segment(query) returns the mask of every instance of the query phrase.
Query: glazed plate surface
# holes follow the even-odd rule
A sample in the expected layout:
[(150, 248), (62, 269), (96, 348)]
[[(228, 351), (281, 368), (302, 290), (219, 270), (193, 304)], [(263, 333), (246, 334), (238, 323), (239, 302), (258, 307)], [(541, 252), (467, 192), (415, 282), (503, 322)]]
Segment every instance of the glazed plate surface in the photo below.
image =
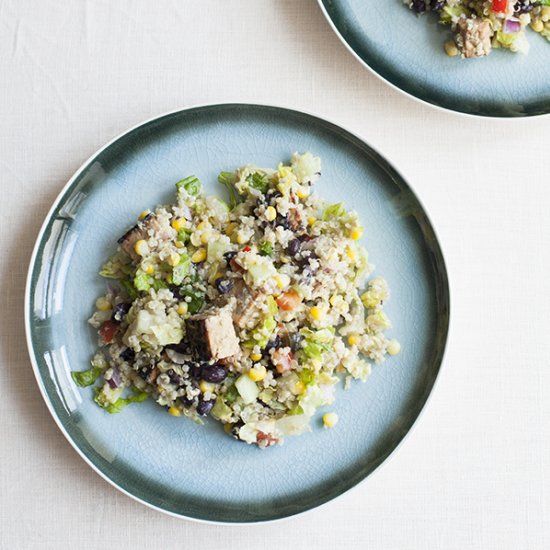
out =
[[(237, 104), (199, 107), (164, 115), (132, 129), (100, 150), (76, 173), (57, 199), (40, 233), (30, 267), (25, 308), (29, 349), (39, 386), (55, 420), (75, 449), (101, 476), (132, 497), (162, 511), (192, 519), (230, 523), (274, 520), (306, 511), (345, 492), (373, 472), (401, 442), (422, 409), (438, 374), (446, 341), (449, 318), (448, 283), (441, 250), (425, 212), (405, 181), (383, 158), (360, 139), (330, 122), (299, 112), (273, 107)], [(263, 451), (226, 436), (221, 425), (209, 418), (202, 427), (183, 417), (174, 418), (152, 401), (130, 405), (119, 414), (109, 415), (92, 402), (92, 388), (78, 389), (70, 378), (70, 370), (85, 370), (96, 348), (96, 332), (85, 322), (93, 311), (96, 297), (104, 292), (106, 281), (97, 275), (101, 265), (116, 248), (116, 241), (144, 209), (173, 201), (175, 182), (192, 173), (202, 180), (206, 193), (224, 195), (215, 177), (222, 170), (231, 170), (248, 163), (274, 167), (295, 152), (309, 150), (322, 158), (322, 177), (315, 192), (333, 202), (341, 201), (358, 211), (366, 229), (363, 241), (376, 268), (375, 274), (387, 278), (392, 294), (385, 310), (394, 324), (390, 334), (401, 342), (403, 353), (376, 367), (367, 383), (354, 383), (348, 392), (339, 387), (333, 409), (341, 419), (333, 430), (322, 429), (320, 409), (310, 432)]]

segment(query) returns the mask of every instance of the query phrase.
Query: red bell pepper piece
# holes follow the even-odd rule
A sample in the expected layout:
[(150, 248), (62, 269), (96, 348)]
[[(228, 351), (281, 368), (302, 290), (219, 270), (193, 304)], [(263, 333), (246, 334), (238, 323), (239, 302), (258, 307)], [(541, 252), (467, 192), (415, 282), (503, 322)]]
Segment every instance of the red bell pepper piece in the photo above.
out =
[(119, 328), (117, 324), (111, 320), (106, 320), (101, 326), (99, 330), (99, 334), (102, 339), (106, 344), (110, 344), (113, 340)]
[(492, 0), (492, 10), (497, 13), (504, 13), (507, 11), (508, 5), (508, 0)]

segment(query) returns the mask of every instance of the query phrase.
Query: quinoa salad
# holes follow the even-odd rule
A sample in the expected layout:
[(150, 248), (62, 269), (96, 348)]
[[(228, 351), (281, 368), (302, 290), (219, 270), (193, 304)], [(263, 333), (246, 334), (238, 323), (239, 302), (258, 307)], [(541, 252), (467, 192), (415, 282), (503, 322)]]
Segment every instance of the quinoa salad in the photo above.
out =
[[(358, 243), (364, 232), (356, 213), (345, 209), (343, 203), (329, 204), (312, 192), (320, 174), (320, 158), (307, 153), (293, 155), (289, 164), (280, 163), (276, 170), (249, 165), (219, 175), (218, 181), (228, 189), (229, 202), (203, 194), (201, 182), (192, 175), (176, 184), (176, 203), (141, 213), (136, 224), (118, 240), (119, 247), (99, 273), (110, 280), (107, 293), (99, 298), (89, 323), (98, 331), (99, 347), (89, 370), (71, 373), (77, 386), (95, 386), (95, 402), (108, 413), (117, 413), (127, 405), (151, 398), (175, 417), (187, 417), (201, 424), (207, 415), (222, 423), (226, 434), (262, 448), (283, 442), (284, 437), (310, 431), (310, 420), (318, 408), (333, 404), (335, 386), (342, 380), (346, 387), (354, 380), (366, 381), (373, 365), (400, 351), (400, 343), (384, 335), (391, 324), (382, 308), (390, 293), (385, 280), (372, 276), (366, 249)], [(339, 416), (326, 408), (322, 423), (327, 429), (336, 425)]]
[(464, 58), (484, 57), (496, 48), (505, 48), (515, 52), (528, 53), (529, 45), (525, 30), (529, 28), (550, 41), (550, 0), (404, 0), (411, 10), (419, 14), (434, 12), (439, 18), (440, 23), (450, 26), (453, 32), (453, 39), (445, 43), (445, 50), (449, 56), (460, 56)]

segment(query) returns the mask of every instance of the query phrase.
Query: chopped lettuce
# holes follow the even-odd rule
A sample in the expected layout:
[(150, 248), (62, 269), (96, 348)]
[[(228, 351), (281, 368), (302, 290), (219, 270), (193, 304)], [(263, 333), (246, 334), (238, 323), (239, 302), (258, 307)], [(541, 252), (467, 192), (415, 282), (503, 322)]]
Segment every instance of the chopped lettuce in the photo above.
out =
[(202, 308), (204, 304), (205, 300), (205, 296), (204, 292), (196, 289), (192, 285), (187, 285), (180, 288), (179, 291), (180, 296), (185, 299), (188, 307), (188, 312), (192, 314), (198, 313)]
[(345, 209), (343, 203), (335, 203), (325, 208), (322, 215), (322, 220), (327, 221), (341, 217), (345, 214)]
[(195, 197), (201, 193), (202, 187), (201, 182), (195, 176), (191, 175), (175, 184), (178, 191), (183, 188), (190, 196)]
[(299, 183), (310, 183), (314, 178), (320, 174), (321, 168), (321, 161), (319, 157), (316, 157), (309, 152), (303, 154), (293, 153), (291, 161), (291, 168)]
[(266, 241), (259, 245), (259, 253), (264, 256), (272, 256), (273, 252), (273, 247), (271, 243)]
[(82, 387), (86, 387), (94, 384), (99, 376), (101, 375), (102, 370), (97, 367), (93, 367), (86, 371), (72, 371), (71, 376), (73, 380), (78, 386)]
[[(136, 403), (145, 401), (148, 397), (148, 393), (139, 390), (135, 388), (132, 390), (135, 392), (126, 398), (119, 397), (115, 399), (111, 396), (106, 395), (105, 386), (98, 391), (95, 398), (95, 402), (107, 412), (110, 414), (115, 414), (121, 411), (125, 407), (131, 403)], [(117, 390), (113, 390), (112, 395), (120, 395), (124, 388), (117, 388)]]
[(191, 234), (191, 230), (186, 228), (183, 228), (178, 231), (177, 240), (182, 243), (185, 244), (189, 239)]
[(241, 397), (246, 404), (253, 403), (255, 402), (259, 394), (259, 389), (256, 383), (246, 374), (243, 374), (236, 380), (235, 385)]
[(212, 416), (224, 422), (228, 422), (232, 415), (232, 411), (230, 407), (226, 404), (221, 396), (218, 396), (214, 405), (211, 412)]
[(288, 414), (292, 416), (304, 414), (304, 410), (302, 406), (298, 403), (296, 403), (288, 412)]
[(180, 261), (177, 265), (173, 267), (172, 274), (172, 283), (176, 285), (180, 285), (188, 274), (191, 262), (189, 256), (185, 253), (180, 253)]
[(231, 208), (235, 207), (237, 203), (237, 194), (234, 185), (238, 179), (237, 173), (231, 172), (222, 172), (218, 175), (218, 182), (225, 186), (229, 193), (230, 197), (230, 204)]
[(229, 237), (224, 235), (220, 235), (214, 240), (208, 243), (207, 252), (207, 260), (209, 263), (218, 262), (223, 259), (223, 255), (231, 249), (231, 243)]
[(263, 194), (265, 194), (269, 187), (269, 181), (266, 173), (259, 172), (255, 172), (250, 174), (245, 178), (251, 188), (259, 191)]

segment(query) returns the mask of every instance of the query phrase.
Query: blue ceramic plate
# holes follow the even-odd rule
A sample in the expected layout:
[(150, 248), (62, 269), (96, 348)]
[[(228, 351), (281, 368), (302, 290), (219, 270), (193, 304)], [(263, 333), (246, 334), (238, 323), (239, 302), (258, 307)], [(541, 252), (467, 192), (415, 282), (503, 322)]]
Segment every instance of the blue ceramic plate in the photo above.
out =
[[(217, 522), (252, 522), (272, 520), (306, 511), (343, 493), (374, 471), (398, 445), (423, 408), (440, 368), (449, 323), (449, 297), (446, 273), (441, 251), (427, 216), (406, 182), (380, 155), (351, 133), (314, 116), (275, 107), (229, 104), (194, 108), (162, 116), (130, 130), (95, 154), (72, 178), (55, 203), (41, 231), (30, 266), (26, 300), (26, 323), (29, 349), (40, 389), (59, 427), (82, 457), (109, 482), (143, 503), (177, 516)], [(199, 177), (209, 193), (221, 193), (215, 178), (219, 171), (250, 163), (273, 166), (296, 150), (313, 152), (322, 157), (323, 175), (316, 189), (320, 195), (358, 210), (366, 228), (364, 240), (378, 273), (387, 279), (393, 293), (386, 310), (395, 325), (392, 334), (402, 342), (402, 353), (375, 369), (367, 383), (357, 383), (348, 391), (340, 390), (334, 407), (341, 420), (332, 431), (321, 428), (321, 410), (310, 433), (286, 440), (285, 444), (263, 451), (228, 437), (220, 424), (210, 419), (201, 427), (183, 417), (175, 418), (153, 402), (131, 405), (118, 415), (109, 415), (92, 402), (92, 388), (78, 389), (71, 380), (70, 371), (85, 369), (96, 347), (96, 335), (86, 322), (106, 284), (96, 273), (104, 260), (115, 250), (117, 240), (142, 210), (173, 200), (175, 182), (191, 172)]]
[(517, 117), (550, 114), (550, 43), (534, 32), (527, 30), (530, 47), (529, 55), (515, 54), (501, 49), (493, 51), (488, 57), (468, 60), (448, 57), (444, 51), (443, 44), (451, 36), (448, 28), (439, 25), (434, 15), (425, 15), (419, 18), (405, 6), (402, 0), (317, 0), (337, 34), (357, 58), (378, 75), (396, 88), (433, 105), (468, 114), (499, 117)]

